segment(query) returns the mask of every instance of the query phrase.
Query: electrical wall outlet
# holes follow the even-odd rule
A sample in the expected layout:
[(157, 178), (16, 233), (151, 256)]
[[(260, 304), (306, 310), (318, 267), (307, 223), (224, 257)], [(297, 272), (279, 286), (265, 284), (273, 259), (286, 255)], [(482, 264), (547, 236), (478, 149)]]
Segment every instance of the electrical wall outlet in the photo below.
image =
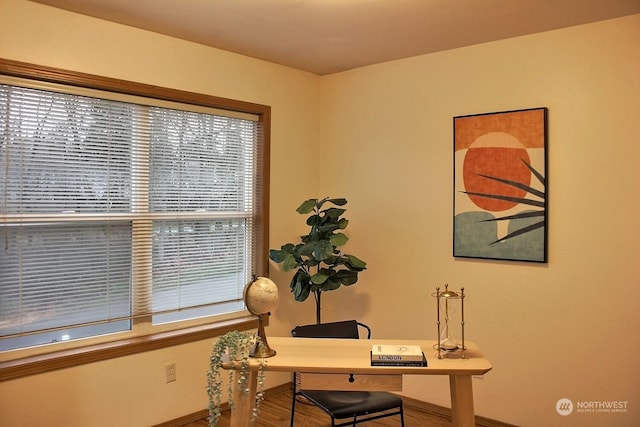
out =
[(166, 383), (168, 383), (176, 381), (176, 368), (175, 363), (173, 363), (165, 365), (165, 375)]

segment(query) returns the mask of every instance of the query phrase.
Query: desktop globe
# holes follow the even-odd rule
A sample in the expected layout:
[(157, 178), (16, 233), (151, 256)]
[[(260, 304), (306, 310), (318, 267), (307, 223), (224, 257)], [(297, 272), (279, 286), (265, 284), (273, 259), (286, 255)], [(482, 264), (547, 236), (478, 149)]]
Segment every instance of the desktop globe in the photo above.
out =
[(271, 279), (264, 277), (258, 277), (246, 285), (244, 291), (243, 296), (244, 302), (249, 312), (258, 317), (258, 335), (260, 339), (260, 343), (251, 355), (253, 357), (270, 357), (275, 355), (276, 351), (270, 348), (267, 340), (264, 328), (264, 317), (269, 315), (271, 311), (275, 308), (278, 302), (278, 290), (277, 286)]
[(265, 314), (267, 314), (274, 309), (278, 301), (278, 289), (276, 284), (268, 278), (264, 277), (258, 277), (257, 279), (251, 282), (246, 286), (244, 294), (244, 301), (247, 308), (251, 314), (258, 316)]

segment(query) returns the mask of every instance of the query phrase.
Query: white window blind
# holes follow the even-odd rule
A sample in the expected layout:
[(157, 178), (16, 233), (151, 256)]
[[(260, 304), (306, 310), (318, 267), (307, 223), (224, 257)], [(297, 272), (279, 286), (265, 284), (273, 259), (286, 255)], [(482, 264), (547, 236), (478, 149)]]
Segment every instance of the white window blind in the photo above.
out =
[(261, 177), (260, 124), (256, 119), (203, 112), (201, 106), (193, 110), (153, 106), (153, 100), (128, 102), (92, 96), (84, 90), (80, 96), (69, 90), (55, 91), (4, 83), (0, 87), (0, 162), (2, 178), (0, 185), (2, 246), (0, 257), (0, 350), (131, 329), (134, 319), (152, 317), (154, 324), (243, 309), (242, 289), (250, 279), (259, 257), (255, 242), (261, 230), (257, 220), (262, 187)]

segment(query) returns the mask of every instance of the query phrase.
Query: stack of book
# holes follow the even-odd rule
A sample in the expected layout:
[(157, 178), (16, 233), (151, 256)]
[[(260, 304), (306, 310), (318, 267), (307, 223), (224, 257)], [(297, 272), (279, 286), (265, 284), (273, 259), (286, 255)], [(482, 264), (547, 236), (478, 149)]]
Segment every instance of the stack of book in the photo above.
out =
[(420, 346), (414, 345), (383, 345), (377, 344), (372, 346), (371, 355), (371, 366), (427, 366), (427, 362)]

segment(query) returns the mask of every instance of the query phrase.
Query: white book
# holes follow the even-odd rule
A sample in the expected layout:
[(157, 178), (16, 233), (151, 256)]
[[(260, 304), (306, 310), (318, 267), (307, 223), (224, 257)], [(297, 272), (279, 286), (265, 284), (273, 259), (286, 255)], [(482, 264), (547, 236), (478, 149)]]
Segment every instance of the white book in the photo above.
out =
[(371, 361), (400, 362), (423, 362), (423, 353), (421, 347), (417, 345), (383, 345), (378, 344), (372, 345), (371, 356)]

